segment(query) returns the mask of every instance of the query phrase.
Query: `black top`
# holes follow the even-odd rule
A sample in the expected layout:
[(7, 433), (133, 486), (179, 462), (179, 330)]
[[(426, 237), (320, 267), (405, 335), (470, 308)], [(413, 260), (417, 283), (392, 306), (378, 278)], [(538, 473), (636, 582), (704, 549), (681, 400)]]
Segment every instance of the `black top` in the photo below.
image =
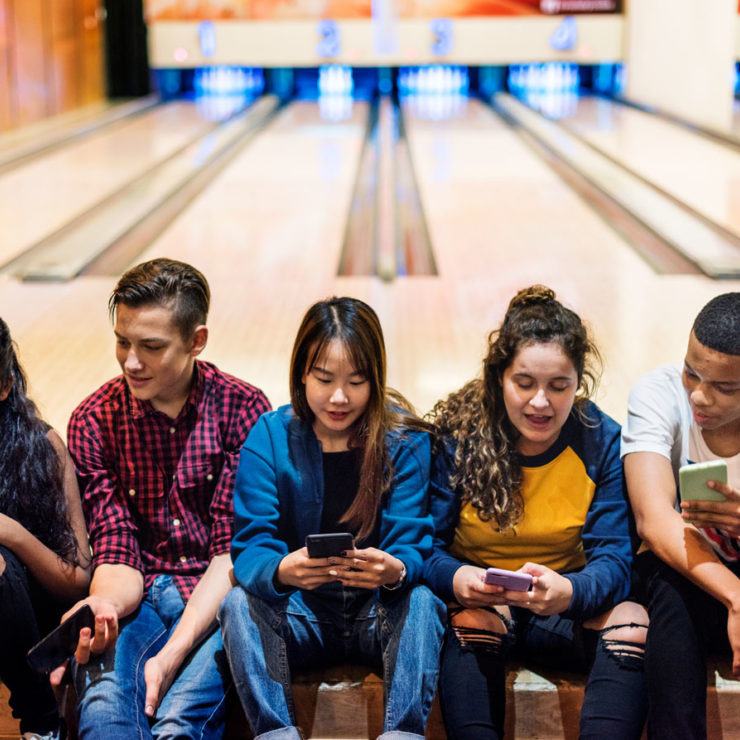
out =
[(320, 532), (324, 533), (337, 532), (350, 532), (351, 530), (347, 523), (340, 523), (340, 520), (349, 508), (358, 490), (361, 459), (359, 450), (349, 450), (340, 452), (322, 453), (324, 485), (324, 494)]

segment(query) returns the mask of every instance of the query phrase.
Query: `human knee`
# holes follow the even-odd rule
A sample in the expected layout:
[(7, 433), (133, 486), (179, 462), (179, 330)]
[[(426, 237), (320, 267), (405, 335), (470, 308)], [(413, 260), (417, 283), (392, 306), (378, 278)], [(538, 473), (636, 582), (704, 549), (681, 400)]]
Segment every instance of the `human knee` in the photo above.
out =
[(477, 608), (457, 610), (450, 613), (449, 624), (452, 631), (462, 646), (477, 648), (499, 652), (502, 648), (504, 639), (508, 633), (508, 629), (504, 617), (495, 610)]
[(647, 613), (643, 607), (633, 602), (624, 602), (616, 607), (611, 613), (600, 633), (600, 641), (607, 654), (616, 660), (622, 665), (635, 668), (640, 668), (644, 660), (645, 646), (649, 619)]
[(424, 586), (416, 586), (410, 589), (408, 596), (409, 600), (409, 611), (414, 611), (415, 614), (426, 615), (432, 615), (440, 620), (444, 619), (446, 610), (443, 602), (431, 592), (431, 590)]
[(247, 606), (246, 592), (240, 586), (235, 586), (227, 593), (220, 606), (218, 612), (218, 622), (222, 625), (231, 618), (243, 613)]
[(1, 553), (0, 554), (0, 576), (2, 576), (3, 575), (5, 570), (6, 564), (5, 560)]
[(644, 648), (649, 621), (648, 615), (644, 607), (634, 602), (621, 602), (610, 613), (604, 623), (601, 631), (602, 637), (607, 636), (612, 641), (623, 641)]

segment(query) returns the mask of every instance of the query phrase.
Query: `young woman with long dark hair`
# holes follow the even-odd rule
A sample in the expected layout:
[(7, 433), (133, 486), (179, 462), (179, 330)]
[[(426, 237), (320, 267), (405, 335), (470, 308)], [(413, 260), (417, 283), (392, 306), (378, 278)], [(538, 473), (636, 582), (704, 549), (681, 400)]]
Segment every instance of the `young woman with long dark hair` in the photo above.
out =
[(89, 549), (74, 469), (62, 440), (39, 416), (34, 403), (28, 398), (26, 378), (17, 357), (7, 324), (0, 318), (0, 634), (0, 676), (11, 692), (10, 703), (15, 717), (19, 718), (24, 738), (60, 738), (63, 731), (48, 678), (34, 673), (27, 664), (26, 651), (57, 624), (61, 615), (71, 603), (85, 595), (89, 582)]
[[(588, 400), (596, 384), (599, 355), (578, 315), (561, 304), (550, 289), (534, 285), (513, 297), (501, 327), (491, 334), (481, 379), (474, 380), (436, 406), (431, 416), (450, 441), (450, 454), (438, 456), (433, 477), (438, 490), (433, 501), (440, 545), (426, 565), (426, 581), (448, 604), (449, 622), (441, 667), (440, 694), (448, 737), (478, 740), (502, 737), (504, 725), (506, 661), (511, 653), (540, 667), (591, 671), (581, 717), (581, 738), (637, 738), (641, 734), (645, 708), (641, 676), (647, 617), (641, 606), (628, 601), (632, 553), (628, 506), (619, 454), (620, 426)], [(531, 575), (532, 585), (524, 591), (509, 590), (483, 581), (488, 566)]]
[[(422, 737), (436, 688), (444, 606), (425, 587), (417, 585), (424, 558), (430, 555), (433, 527), (428, 508), (430, 445), (427, 426), (412, 414), (405, 400), (385, 388), (385, 349), (379, 320), (370, 306), (354, 298), (334, 298), (314, 304), (304, 317), (294, 344), (290, 371), (291, 405), (262, 416), (248, 436), (240, 457), (234, 500), (236, 523), (232, 551), (237, 586), (227, 596), (220, 613), (224, 642), (240, 699), (256, 737), (299, 739), (291, 688), (291, 669), (360, 659), (383, 672), (385, 696), (384, 737)], [(347, 531), (355, 537), (355, 548), (333, 557), (309, 557), (304, 542), (307, 535)]]

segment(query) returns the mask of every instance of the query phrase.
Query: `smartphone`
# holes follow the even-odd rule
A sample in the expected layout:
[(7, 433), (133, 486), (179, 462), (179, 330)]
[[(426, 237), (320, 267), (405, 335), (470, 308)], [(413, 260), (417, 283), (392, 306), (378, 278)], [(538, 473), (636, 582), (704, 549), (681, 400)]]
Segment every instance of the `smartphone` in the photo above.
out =
[(75, 653), (78, 642), (80, 630), (85, 627), (94, 628), (95, 620), (94, 614), (91, 608), (86, 604), (71, 615), (28, 651), (27, 658), (29, 665), (35, 670), (41, 673), (48, 673), (55, 668), (61, 665)]
[(727, 499), (722, 494), (707, 487), (706, 482), (712, 480), (727, 484), (728, 477), (726, 460), (714, 460), (709, 462), (687, 464), (679, 468), (679, 492), (681, 501), (699, 500), (708, 501), (724, 501)]
[(490, 567), (486, 571), (484, 580), (486, 584), (503, 586), (505, 589), (515, 591), (525, 591), (529, 590), (532, 584), (532, 576), (529, 574)]
[(306, 536), (305, 544), (308, 551), (309, 558), (323, 558), (340, 555), (343, 551), (355, 549), (353, 534), (342, 532), (338, 533), (310, 534)]

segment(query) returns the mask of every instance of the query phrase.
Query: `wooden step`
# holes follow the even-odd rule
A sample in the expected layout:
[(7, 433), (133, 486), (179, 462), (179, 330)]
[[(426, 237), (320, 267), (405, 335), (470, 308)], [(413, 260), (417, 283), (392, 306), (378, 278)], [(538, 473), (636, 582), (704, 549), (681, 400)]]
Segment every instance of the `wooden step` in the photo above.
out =
[[(322, 671), (304, 672), (295, 676), (293, 687), (298, 721), (307, 737), (313, 740), (325, 739), (364, 740), (377, 737), (382, 732), (383, 690), (381, 678), (364, 667), (346, 665)], [(585, 682), (583, 676), (563, 673), (539, 674), (514, 665), (507, 678), (507, 709), (505, 737), (520, 740), (575, 740), (578, 736), (578, 723)], [(740, 682), (732, 680), (728, 664), (724, 662), (710, 666), (707, 709), (708, 719), (708, 737), (740, 737)], [(7, 702), (8, 694), (6, 687), (0, 684), (0, 740), (19, 737), (18, 723), (12, 718)], [(253, 737), (238, 702), (230, 715), (224, 740), (240, 740)], [(436, 698), (425, 734), (428, 740), (446, 740), (439, 704)]]

